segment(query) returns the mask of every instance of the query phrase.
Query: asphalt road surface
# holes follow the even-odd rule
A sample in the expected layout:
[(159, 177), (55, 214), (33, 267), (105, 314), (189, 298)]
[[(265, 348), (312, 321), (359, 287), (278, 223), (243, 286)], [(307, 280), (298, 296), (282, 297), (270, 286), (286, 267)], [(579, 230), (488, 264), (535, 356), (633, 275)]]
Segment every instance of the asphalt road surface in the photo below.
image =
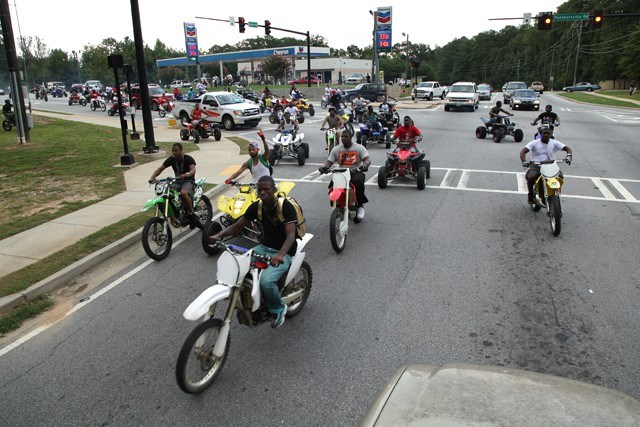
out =
[[(202, 252), (199, 232), (186, 233), (166, 260), (156, 263), (143, 258), (105, 282), (95, 294), (57, 324), (36, 331), (10, 350), (0, 350), (0, 425), (295, 425), (356, 425), (390, 375), (403, 364), (465, 362), (521, 368), (603, 385), (640, 398), (640, 378), (637, 303), (640, 293), (638, 258), (640, 237), (640, 147), (637, 136), (640, 124), (639, 112), (572, 103), (545, 93), (542, 104), (551, 103), (563, 122), (554, 135), (574, 149), (572, 166), (560, 165), (564, 172), (562, 234), (554, 238), (543, 210), (535, 213), (527, 206), (518, 152), (536, 131), (530, 124), (537, 112), (517, 112), (513, 119), (525, 132), (525, 142), (517, 143), (508, 137), (501, 143), (475, 139), (474, 131), (492, 103), (484, 101), (476, 112), (444, 112), (442, 108), (407, 111), (425, 135), (424, 143), (433, 171), (424, 191), (417, 190), (414, 182), (397, 180), (381, 191), (375, 181), (376, 166), (368, 172), (366, 220), (359, 224), (351, 223), (345, 251), (337, 255), (330, 246), (328, 229), (330, 211), (324, 178), (316, 173), (325, 156), (319, 115), (300, 126), (312, 148), (308, 164), (300, 168), (294, 159), (281, 161), (273, 176), (297, 182), (292, 194), (302, 206), (313, 239), (307, 247), (307, 258), (313, 270), (313, 289), (305, 309), (275, 332), (266, 324), (252, 330), (233, 322), (229, 357), (217, 381), (200, 396), (182, 394), (173, 373), (179, 348), (195, 324), (182, 318), (182, 312), (195, 297), (215, 280), (216, 259)], [(382, 145), (368, 147), (374, 166), (383, 165), (386, 151)], [(271, 139), (274, 127), (262, 126)], [(234, 134), (252, 133), (256, 130), (238, 130)]]

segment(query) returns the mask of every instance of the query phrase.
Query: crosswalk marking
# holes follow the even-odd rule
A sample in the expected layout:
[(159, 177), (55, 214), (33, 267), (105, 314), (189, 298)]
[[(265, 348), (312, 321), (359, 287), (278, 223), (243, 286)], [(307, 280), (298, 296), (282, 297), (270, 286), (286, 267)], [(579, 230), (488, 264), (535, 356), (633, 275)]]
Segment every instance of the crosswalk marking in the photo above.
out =
[(609, 182), (613, 185), (616, 190), (625, 198), (625, 200), (632, 202), (638, 202), (638, 201), (626, 188), (622, 186), (618, 180), (610, 180)]
[(612, 192), (607, 188), (601, 179), (597, 178), (592, 178), (591, 180), (600, 191), (601, 191), (605, 198), (610, 199), (616, 199), (616, 198)]

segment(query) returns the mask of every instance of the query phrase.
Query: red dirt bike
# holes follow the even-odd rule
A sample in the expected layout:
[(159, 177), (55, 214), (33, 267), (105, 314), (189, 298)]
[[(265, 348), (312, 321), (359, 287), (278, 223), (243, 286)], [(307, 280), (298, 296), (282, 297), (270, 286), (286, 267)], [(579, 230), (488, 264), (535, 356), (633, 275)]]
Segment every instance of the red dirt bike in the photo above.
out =
[(397, 177), (404, 177), (417, 181), (417, 189), (424, 190), (426, 183), (426, 179), (430, 178), (430, 161), (424, 159), (426, 150), (422, 149), (417, 152), (411, 151), (411, 146), (416, 140), (398, 141), (396, 150), (387, 153), (387, 160), (384, 166), (380, 167), (378, 174), (378, 184), (379, 188), (383, 189), (387, 187), (388, 180)]
[(158, 112), (160, 117), (163, 118), (165, 117), (167, 113), (171, 113), (172, 109), (173, 111), (174, 106), (173, 102), (170, 101), (164, 96), (159, 100), (158, 105)]

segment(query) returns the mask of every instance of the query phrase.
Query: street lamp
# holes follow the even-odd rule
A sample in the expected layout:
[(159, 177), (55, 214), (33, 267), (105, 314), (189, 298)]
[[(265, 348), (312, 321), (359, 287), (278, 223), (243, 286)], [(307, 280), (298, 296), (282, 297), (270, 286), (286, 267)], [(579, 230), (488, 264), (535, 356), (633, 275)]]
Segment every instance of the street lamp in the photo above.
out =
[(79, 60), (78, 56), (80, 55), (81, 51), (78, 51), (72, 50), (72, 53), (76, 62), (77, 67), (78, 79), (78, 83), (81, 83), (80, 72)]
[(407, 33), (402, 32), (402, 37), (406, 36), (405, 58), (405, 68), (404, 77), (406, 83), (407, 76), (409, 48), (409, 34)]

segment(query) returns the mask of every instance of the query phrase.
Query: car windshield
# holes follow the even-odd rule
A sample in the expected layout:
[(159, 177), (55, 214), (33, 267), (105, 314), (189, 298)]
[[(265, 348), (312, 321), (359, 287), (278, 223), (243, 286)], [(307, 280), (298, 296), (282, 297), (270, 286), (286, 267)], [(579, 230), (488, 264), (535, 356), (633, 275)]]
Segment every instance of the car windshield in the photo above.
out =
[(535, 91), (527, 89), (528, 90), (516, 90), (514, 97), (535, 97), (537, 96)]
[(353, 89), (355, 90), (359, 90), (363, 88), (364, 86), (364, 84), (362, 83), (360, 84), (359, 84)]
[(479, 85), (478, 88), (480, 90), (490, 90), (490, 86), (488, 85)]
[(230, 104), (243, 103), (245, 99), (235, 94), (229, 93), (231, 94), (217, 95), (216, 97), (220, 105), (228, 105)]
[(422, 83), (419, 83), (417, 87), (433, 87), (433, 83), (424, 82), (420, 82)]
[(514, 83), (510, 83), (507, 88), (508, 89), (514, 90), (517, 89), (526, 89), (527, 87), (526, 83), (522, 82), (518, 82)]
[(475, 91), (474, 90), (473, 86), (469, 85), (453, 85), (449, 91), (449, 92), (466, 93), (472, 93)]
[(167, 93), (161, 88), (157, 87), (156, 87), (154, 88), (149, 88), (149, 94), (152, 95), (163, 95)]

